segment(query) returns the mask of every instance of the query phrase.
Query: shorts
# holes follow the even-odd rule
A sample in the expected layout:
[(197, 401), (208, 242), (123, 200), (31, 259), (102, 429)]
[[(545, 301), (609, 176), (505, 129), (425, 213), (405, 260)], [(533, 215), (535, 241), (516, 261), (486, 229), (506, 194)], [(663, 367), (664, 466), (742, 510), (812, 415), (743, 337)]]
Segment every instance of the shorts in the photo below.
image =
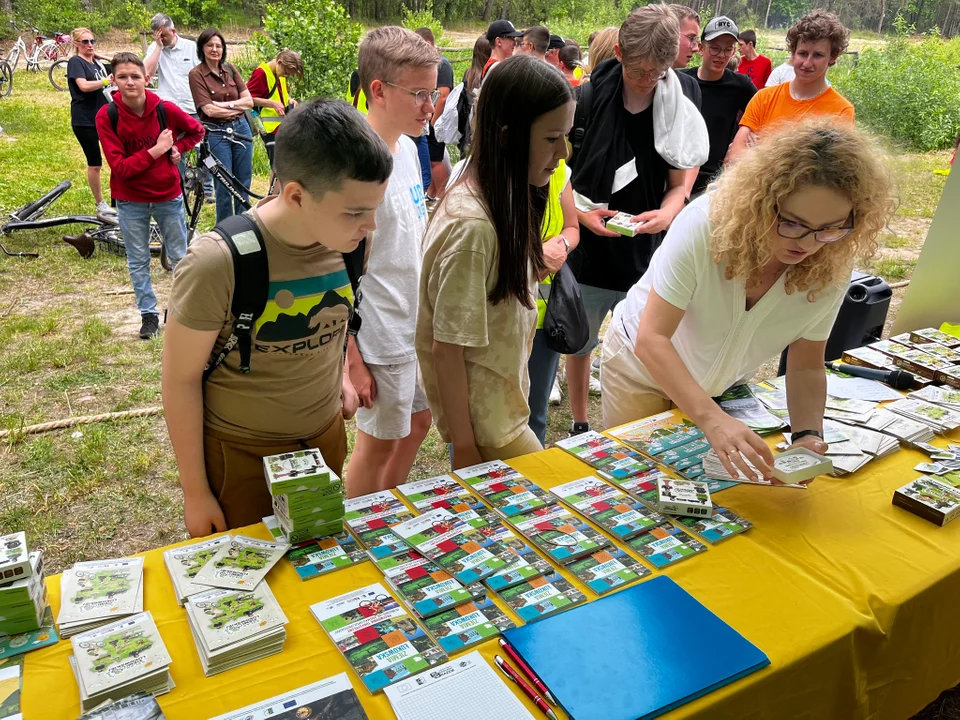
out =
[(443, 162), (446, 145), (440, 142), (436, 139), (435, 131), (433, 126), (431, 123), (428, 138), (428, 146), (429, 156), (431, 163), (439, 162)]
[(367, 434), (379, 440), (396, 440), (406, 438), (411, 432), (411, 415), (430, 409), (419, 376), (419, 368), (416, 359), (404, 362), (387, 365), (367, 364), (376, 384), (376, 397), (373, 408), (358, 408), (356, 415), (357, 428)]
[(93, 126), (77, 127), (79, 126), (71, 126), (75, 136), (79, 142), (84, 153), (88, 167), (101, 167), (103, 163), (102, 158), (97, 129)]
[(599, 343), (598, 337), (601, 326), (608, 313), (612, 311), (627, 296), (626, 292), (605, 289), (581, 284), (580, 286), (582, 301), (589, 325), (590, 339), (585, 346), (574, 355), (579, 356), (588, 356)]

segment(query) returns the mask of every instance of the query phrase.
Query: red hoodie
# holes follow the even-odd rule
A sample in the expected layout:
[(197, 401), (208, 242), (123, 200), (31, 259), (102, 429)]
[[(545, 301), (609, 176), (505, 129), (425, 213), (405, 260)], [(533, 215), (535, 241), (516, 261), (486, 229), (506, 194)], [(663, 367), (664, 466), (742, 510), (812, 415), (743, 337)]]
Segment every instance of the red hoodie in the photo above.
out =
[(100, 142), (111, 170), (110, 187), (112, 197), (117, 200), (146, 203), (170, 201), (182, 195), (178, 169), (167, 153), (154, 160), (148, 151), (155, 145), (160, 133), (156, 107), (163, 102), (167, 127), (177, 139), (174, 146), (183, 154), (198, 144), (204, 135), (203, 126), (171, 102), (163, 101), (153, 92), (146, 90), (146, 101), (143, 115), (137, 115), (125, 105), (119, 91), (114, 91), (113, 97), (119, 113), (116, 134), (113, 129), (105, 105), (97, 112), (96, 125)]

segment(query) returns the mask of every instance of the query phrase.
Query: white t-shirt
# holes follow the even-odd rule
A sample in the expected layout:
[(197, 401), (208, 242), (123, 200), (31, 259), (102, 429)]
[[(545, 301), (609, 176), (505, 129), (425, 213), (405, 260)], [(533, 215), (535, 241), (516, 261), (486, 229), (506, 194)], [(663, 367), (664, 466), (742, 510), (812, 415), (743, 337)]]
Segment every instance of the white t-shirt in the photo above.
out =
[[(792, 81), (795, 77), (795, 69), (790, 64), (783, 63), (773, 70), (767, 80), (765, 87), (772, 87), (787, 82)], [(825, 78), (827, 85), (830, 86), (831, 84), (829, 80)]]
[[(709, 193), (693, 202), (679, 214), (652, 258), (648, 270), (614, 311), (610, 332), (626, 333), (628, 345), (633, 347), (640, 318), (652, 287), (667, 303), (686, 311), (671, 340), (684, 363), (701, 388), (713, 398), (733, 385), (749, 379), (764, 362), (768, 361), (797, 339), (824, 341), (828, 339), (847, 288), (846, 282), (823, 290), (811, 304), (805, 291), (796, 291), (789, 296), (784, 292), (785, 272), (750, 311), (746, 310), (745, 282), (741, 277), (728, 280), (724, 277), (724, 263), (714, 263), (710, 247)], [(647, 368), (637, 362), (638, 383), (662, 392)]]
[[(195, 104), (189, 85), (188, 75), (191, 69), (200, 63), (195, 42), (177, 34), (177, 44), (172, 47), (165, 47), (161, 49), (157, 68), (158, 78), (157, 94), (162, 99), (172, 102), (187, 114), (196, 114)], [(146, 57), (152, 54), (156, 46), (155, 42), (148, 47)]]
[(407, 136), (401, 136), (398, 150), (393, 156), (394, 164), (383, 201), (376, 213), (376, 230), (367, 237), (371, 248), (366, 272), (361, 283), (363, 298), (360, 310), (362, 324), (357, 340), (364, 361), (369, 364), (392, 364), (416, 360), (415, 337), (423, 238), (427, 223), (427, 215), (417, 146)]

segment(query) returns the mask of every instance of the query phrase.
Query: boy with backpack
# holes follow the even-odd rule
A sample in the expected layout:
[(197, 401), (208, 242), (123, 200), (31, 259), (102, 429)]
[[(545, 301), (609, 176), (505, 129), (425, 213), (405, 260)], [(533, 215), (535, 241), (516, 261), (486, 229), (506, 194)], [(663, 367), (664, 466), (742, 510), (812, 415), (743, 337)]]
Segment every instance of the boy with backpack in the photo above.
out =
[(257, 522), (273, 512), (261, 462), (265, 456), (311, 447), (319, 449), (329, 467), (341, 476), (347, 448), (344, 420), (356, 412), (357, 396), (344, 371), (345, 335), (356, 331), (357, 284), (364, 265), (367, 235), (376, 227), (376, 215), (394, 164), (389, 150), (360, 114), (345, 102), (316, 99), (288, 114), (278, 130), (273, 163), (280, 186), (279, 195), (263, 200), (251, 211), (228, 219), (193, 242), (175, 274), (163, 358), (163, 407), (184, 490), (185, 525), (193, 537)]
[(96, 127), (111, 173), (110, 181), (111, 195), (117, 202), (118, 219), (124, 241), (129, 271), (141, 319), (140, 337), (148, 340), (159, 333), (159, 315), (150, 277), (150, 217), (156, 221), (171, 263), (175, 268), (186, 252), (186, 224), (178, 164), (182, 155), (200, 142), (204, 134), (202, 125), (171, 102), (161, 100), (155, 93), (145, 90), (149, 79), (142, 60), (132, 53), (122, 52), (113, 56), (111, 81), (119, 88), (113, 94), (114, 102), (103, 107), (97, 112)]

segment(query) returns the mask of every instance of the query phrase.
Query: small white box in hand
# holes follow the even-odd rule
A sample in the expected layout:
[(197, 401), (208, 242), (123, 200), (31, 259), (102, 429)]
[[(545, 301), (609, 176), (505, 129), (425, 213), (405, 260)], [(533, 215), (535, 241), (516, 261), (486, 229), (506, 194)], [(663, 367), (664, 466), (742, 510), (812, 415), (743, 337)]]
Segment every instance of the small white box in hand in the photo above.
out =
[(638, 228), (642, 226), (644, 222), (631, 222), (633, 215), (623, 212), (619, 212), (618, 214), (608, 219), (606, 223), (606, 228), (611, 231), (615, 232), (628, 237), (634, 237), (637, 233)]
[(773, 476), (786, 484), (795, 484), (810, 480), (820, 475), (831, 473), (834, 469), (832, 461), (828, 458), (802, 447), (786, 451), (775, 456), (774, 459)]

